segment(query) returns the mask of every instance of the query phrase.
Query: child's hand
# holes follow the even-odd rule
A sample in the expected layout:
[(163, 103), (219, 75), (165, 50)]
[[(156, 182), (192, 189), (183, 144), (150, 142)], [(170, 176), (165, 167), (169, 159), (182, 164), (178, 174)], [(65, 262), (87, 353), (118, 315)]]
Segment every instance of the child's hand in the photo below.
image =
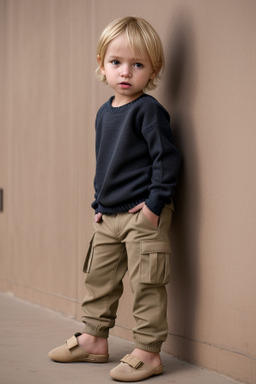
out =
[(142, 203), (141, 203), (137, 205), (133, 208), (128, 211), (130, 213), (135, 213), (141, 210), (142, 210), (142, 209), (145, 204), (143, 201)]
[(100, 213), (95, 214), (94, 219), (95, 222), (98, 223), (102, 221), (102, 213), (98, 212)]
[(142, 210), (143, 214), (147, 217), (149, 221), (151, 221), (154, 226), (157, 227), (158, 225), (159, 217), (150, 210), (149, 209), (144, 202), (142, 203), (141, 203), (136, 206), (128, 211), (130, 213), (135, 213), (141, 210)]

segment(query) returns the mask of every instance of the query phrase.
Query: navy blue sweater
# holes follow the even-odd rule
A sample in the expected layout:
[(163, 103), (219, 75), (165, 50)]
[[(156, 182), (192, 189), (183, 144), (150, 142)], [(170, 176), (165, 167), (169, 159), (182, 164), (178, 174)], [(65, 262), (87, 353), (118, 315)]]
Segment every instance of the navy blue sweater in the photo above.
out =
[(149, 209), (156, 214), (160, 215), (162, 208), (171, 202), (177, 182), (178, 172), (180, 167), (181, 157), (173, 142), (169, 114), (157, 100), (151, 96), (145, 94), (134, 101), (120, 107), (112, 107), (113, 96), (99, 110), (96, 117), (96, 172), (94, 181), (95, 193), (95, 201), (91, 204), (96, 213), (110, 214), (127, 211), (140, 203), (144, 201)]

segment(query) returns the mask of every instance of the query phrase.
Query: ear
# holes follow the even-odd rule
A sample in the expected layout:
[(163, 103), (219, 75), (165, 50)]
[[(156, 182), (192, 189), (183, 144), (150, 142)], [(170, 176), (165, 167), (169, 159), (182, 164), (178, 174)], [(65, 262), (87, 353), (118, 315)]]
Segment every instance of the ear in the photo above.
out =
[(97, 56), (97, 60), (102, 74), (105, 75), (105, 68), (104, 68), (102, 60), (100, 56), (98, 54)]
[(149, 78), (151, 80), (155, 79), (156, 75), (157, 77), (158, 72), (159, 72), (157, 67), (154, 67), (152, 72)]

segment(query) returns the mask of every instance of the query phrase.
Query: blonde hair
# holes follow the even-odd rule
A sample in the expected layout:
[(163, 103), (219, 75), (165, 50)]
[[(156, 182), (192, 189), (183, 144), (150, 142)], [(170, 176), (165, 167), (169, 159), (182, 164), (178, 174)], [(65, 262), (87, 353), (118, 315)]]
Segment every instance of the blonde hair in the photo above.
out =
[[(138, 48), (142, 54), (147, 53), (150, 59), (153, 68), (156, 74), (155, 78), (149, 81), (145, 89), (150, 90), (154, 89), (156, 86), (156, 81), (159, 79), (164, 68), (164, 56), (162, 44), (159, 36), (152, 26), (148, 22), (141, 18), (135, 17), (124, 17), (113, 21), (105, 28), (99, 38), (97, 52), (97, 56), (100, 57), (102, 65), (103, 65), (108, 45), (113, 39), (124, 33), (126, 34), (128, 42), (134, 52)], [(100, 64), (96, 71), (98, 79), (106, 83), (107, 83), (105, 75), (104, 76), (101, 72)]]

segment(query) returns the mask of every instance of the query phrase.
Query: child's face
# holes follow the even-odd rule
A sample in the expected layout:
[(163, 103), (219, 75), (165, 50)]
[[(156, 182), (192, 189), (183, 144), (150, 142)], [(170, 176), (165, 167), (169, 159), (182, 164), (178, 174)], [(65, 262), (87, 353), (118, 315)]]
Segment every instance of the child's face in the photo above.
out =
[(115, 98), (113, 102), (113, 106), (118, 106), (123, 105), (132, 101), (143, 94), (143, 91), (149, 80), (154, 78), (156, 74), (153, 68), (148, 54), (143, 54), (138, 50), (133, 51), (130, 46), (125, 35), (120, 35), (111, 41), (108, 46), (103, 64), (98, 56), (98, 60), (101, 67), (101, 71), (106, 77), (107, 83), (115, 91)]

